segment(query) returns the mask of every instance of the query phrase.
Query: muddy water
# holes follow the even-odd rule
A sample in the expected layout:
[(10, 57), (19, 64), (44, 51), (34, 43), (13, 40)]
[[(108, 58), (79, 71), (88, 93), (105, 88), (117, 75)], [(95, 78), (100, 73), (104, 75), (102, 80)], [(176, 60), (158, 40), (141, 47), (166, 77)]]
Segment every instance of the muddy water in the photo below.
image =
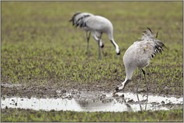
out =
[[(156, 110), (168, 110), (172, 109), (181, 108), (183, 104), (183, 97), (179, 97), (169, 96), (170, 97), (154, 95), (139, 94), (129, 93), (130, 92), (122, 93), (117, 93), (118, 96), (112, 96), (112, 93), (96, 92), (84, 92), (86, 91), (75, 94), (67, 93), (60, 98), (37, 98), (33, 97), (29, 98), (25, 97), (5, 97), (1, 98), (1, 107), (2, 109), (7, 108), (19, 108), (24, 109), (43, 110), (48, 111), (52, 110), (61, 111), (59, 110), (68, 111), (75, 111), (80, 112), (82, 111), (95, 112), (99, 111), (106, 112), (108, 111), (113, 112), (134, 111), (149, 110), (155, 111)], [(60, 92), (58, 89), (57, 93), (59, 94)]]

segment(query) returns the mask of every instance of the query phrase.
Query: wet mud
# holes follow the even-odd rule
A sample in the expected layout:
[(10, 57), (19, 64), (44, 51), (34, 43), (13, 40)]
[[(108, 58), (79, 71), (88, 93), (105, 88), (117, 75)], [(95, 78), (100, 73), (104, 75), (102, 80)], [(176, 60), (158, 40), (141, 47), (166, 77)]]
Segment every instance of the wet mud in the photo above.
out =
[(3, 109), (10, 108), (30, 109), (37, 110), (42, 110), (49, 111), (53, 110), (60, 111), (60, 110), (67, 111), (76, 111), (81, 112), (79, 111), (96, 112), (113, 112), (134, 111), (138, 111), (149, 110), (153, 111), (158, 110), (166, 110), (182, 108), (183, 102), (183, 97), (178, 95), (167, 95), (161, 94), (162, 95), (147, 93), (143, 91), (138, 92), (140, 93), (128, 92), (119, 92), (115, 95), (113, 95), (113, 91), (103, 91), (99, 90), (93, 91), (84, 89), (77, 90), (79, 89), (73, 89), (71, 90), (51, 88), (42, 87), (36, 88), (26, 87), (22, 85), (2, 84), (1, 87), (4, 93), (2, 93), (1, 97), (1, 106)]

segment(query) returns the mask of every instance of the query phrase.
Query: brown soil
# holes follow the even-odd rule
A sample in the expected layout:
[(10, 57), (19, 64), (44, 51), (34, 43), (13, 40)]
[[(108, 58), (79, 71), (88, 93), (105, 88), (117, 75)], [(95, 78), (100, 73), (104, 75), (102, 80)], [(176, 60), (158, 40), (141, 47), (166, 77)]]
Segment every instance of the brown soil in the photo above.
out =
[[(2, 83), (1, 88), (1, 96), (11, 96), (30, 97), (54, 97), (56, 98), (61, 96), (66, 93), (72, 93), (75, 95), (76, 92), (80, 93), (82, 91), (86, 91), (109, 92), (113, 92), (116, 86), (121, 84), (120, 83), (119, 81), (109, 82), (111, 81), (107, 82), (98, 82), (83, 84), (85, 83), (81, 84), (74, 82), (60, 82), (56, 83), (52, 82), (48, 82), (47, 84), (41, 85), (36, 83), (27, 85), (19, 85), (8, 83)], [(149, 93), (153, 94), (164, 95), (173, 95), (182, 96), (182, 86), (180, 89), (173, 91), (172, 92), (172, 88), (164, 88), (160, 87), (160, 89), (156, 84), (154, 85), (149, 85)], [(136, 92), (136, 87), (134, 82), (130, 82), (126, 87), (124, 91), (127, 92)], [(139, 92), (144, 93), (146, 93), (146, 87), (145, 85), (141, 85), (139, 88)], [(58, 95), (58, 90), (60, 93), (60, 95)]]

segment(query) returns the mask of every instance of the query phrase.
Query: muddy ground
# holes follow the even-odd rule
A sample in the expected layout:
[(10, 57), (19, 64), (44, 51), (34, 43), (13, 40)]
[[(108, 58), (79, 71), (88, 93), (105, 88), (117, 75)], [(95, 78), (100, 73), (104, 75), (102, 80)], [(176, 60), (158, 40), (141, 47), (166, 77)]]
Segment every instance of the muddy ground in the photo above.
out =
[[(104, 92), (109, 93), (113, 92), (116, 86), (119, 85), (120, 85), (120, 81), (108, 82), (98, 82), (83, 84), (85, 83), (80, 84), (76, 82), (61, 82), (55, 83), (51, 81), (44, 85), (38, 85), (37, 83), (33, 83), (28, 85), (24, 84), (19, 84), (5, 83), (1, 83), (1, 96), (10, 96), (29, 97), (36, 97), (41, 98), (48, 97), (52, 97), (56, 98), (61, 97), (67, 93), (71, 93), (71, 95), (75, 96), (81, 92), (85, 92), (84, 91), (88, 92), (92, 91), (93, 92), (97, 91), (99, 96), (100, 94), (102, 97)], [(171, 90), (173, 89), (166, 86), (164, 87), (166, 88), (160, 87), (159, 88), (156, 84), (154, 85), (149, 84), (149, 92), (150, 94), (165, 95), (167, 96), (172, 95), (181, 96), (183, 95), (183, 91), (182, 86), (180, 89), (173, 91)], [(135, 82), (131, 82), (129, 83), (128, 83), (124, 91), (127, 92), (136, 92), (136, 89)], [(146, 93), (146, 85), (142, 84), (139, 88), (139, 93)]]

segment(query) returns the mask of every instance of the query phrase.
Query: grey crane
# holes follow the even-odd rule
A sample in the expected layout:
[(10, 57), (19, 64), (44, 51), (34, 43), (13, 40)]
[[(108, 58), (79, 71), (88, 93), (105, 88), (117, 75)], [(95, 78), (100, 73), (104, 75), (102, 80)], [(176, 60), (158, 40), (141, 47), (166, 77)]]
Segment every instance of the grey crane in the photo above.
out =
[(101, 53), (100, 47), (101, 48), (105, 47), (101, 39), (103, 33), (106, 33), (111, 42), (114, 46), (116, 50), (116, 54), (119, 55), (120, 55), (120, 51), (119, 47), (116, 43), (113, 37), (113, 26), (112, 24), (107, 18), (100, 16), (85, 12), (78, 12), (74, 14), (70, 20), (71, 23), (72, 21), (73, 26), (78, 27), (79, 27), (85, 31), (86, 32), (87, 50), (87, 54), (89, 51), (89, 41), (91, 33), (92, 33), (93, 38), (97, 41), (98, 45), (98, 58), (100, 59), (102, 58)]
[[(140, 76), (143, 71), (144, 76), (145, 74), (145, 70), (144, 72), (143, 68), (149, 65), (150, 59), (154, 57), (156, 54), (161, 53), (163, 52), (163, 47), (167, 48), (166, 47), (160, 40), (157, 39), (158, 32), (157, 34), (153, 34), (152, 30), (149, 28), (147, 28), (147, 30), (143, 32), (143, 34), (141, 40), (142, 41), (137, 41), (132, 44), (126, 51), (123, 57), (124, 66), (125, 66), (126, 77), (124, 81), (122, 82), (121, 86), (117, 87), (116, 86), (115, 93), (120, 91), (123, 90), (126, 84), (131, 81), (131, 79), (136, 68), (140, 69)], [(147, 91), (148, 89), (148, 84), (147, 86)]]

